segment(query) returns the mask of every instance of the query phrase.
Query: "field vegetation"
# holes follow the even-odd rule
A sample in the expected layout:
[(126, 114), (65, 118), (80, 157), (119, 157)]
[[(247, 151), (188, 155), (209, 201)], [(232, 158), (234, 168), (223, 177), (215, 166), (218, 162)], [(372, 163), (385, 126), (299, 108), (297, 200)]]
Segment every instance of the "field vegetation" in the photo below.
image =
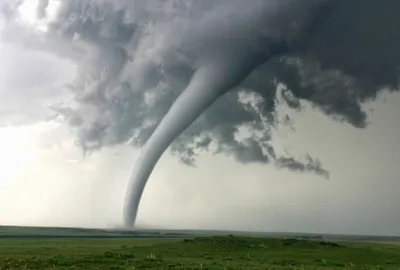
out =
[(107, 269), (269, 269), (400, 269), (400, 245), (387, 244), (355, 243), (336, 243), (319, 240), (281, 239), (273, 239), (254, 237), (225, 236), (203, 237), (191, 239), (162, 239), (128, 238), (80, 239), (24, 238), (0, 238), (0, 269), (94, 269), (98, 270)]

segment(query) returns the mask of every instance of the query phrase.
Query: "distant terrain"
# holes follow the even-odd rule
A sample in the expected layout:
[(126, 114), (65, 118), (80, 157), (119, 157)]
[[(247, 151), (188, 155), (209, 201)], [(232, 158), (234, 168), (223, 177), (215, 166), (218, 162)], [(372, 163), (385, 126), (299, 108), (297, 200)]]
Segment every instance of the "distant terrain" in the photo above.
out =
[(0, 230), (0, 270), (23, 269), (94, 269), (98, 270), (109, 269), (368, 269), (400, 269), (400, 244), (400, 237), (332, 235), (297, 234), (287, 233), (259, 233), (181, 230), (140, 230), (129, 232), (121, 230), (100, 230), (73, 228), (13, 227), (2, 226)]
[(0, 238), (38, 238), (36, 237), (45, 238), (130, 238), (134, 237), (139, 238), (157, 238), (164, 237), (171, 238), (192, 236), (192, 234), (184, 232), (174, 231), (148, 231), (146, 230), (130, 231), (114, 229), (97, 229), (75, 228), (40, 227), (27, 227), (5, 226), (0, 226)]
[(29, 227), (7, 226), (0, 226), (0, 238), (22, 237), (23, 238), (33, 237), (68, 238), (123, 238), (127, 237), (148, 238), (179, 238), (205, 236), (216, 236), (227, 235), (263, 237), (272, 238), (293, 238), (314, 240), (323, 239), (333, 241), (344, 241), (351, 242), (358, 241), (365, 242), (388, 243), (400, 243), (400, 236), (383, 236), (361, 235), (326, 234), (295, 233), (287, 232), (256, 232), (234, 231), (200, 230), (176, 230), (154, 229), (140, 229), (132, 231), (128, 231), (120, 229), (98, 229), (76, 228), (46, 227)]

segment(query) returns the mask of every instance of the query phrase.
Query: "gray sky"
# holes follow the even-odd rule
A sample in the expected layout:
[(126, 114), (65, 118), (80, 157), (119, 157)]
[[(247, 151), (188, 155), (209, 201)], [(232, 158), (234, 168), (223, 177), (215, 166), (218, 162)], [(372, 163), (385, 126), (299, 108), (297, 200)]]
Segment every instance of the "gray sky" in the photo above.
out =
[[(331, 175), (329, 180), (310, 173), (301, 174), (275, 168), (271, 165), (259, 164), (242, 164), (222, 154), (215, 156), (205, 153), (201, 154), (195, 168), (183, 165), (168, 153), (161, 159), (151, 177), (143, 198), (138, 218), (139, 225), (153, 227), (223, 229), (268, 231), (288, 231), (400, 235), (400, 219), (399, 202), (400, 148), (398, 141), (400, 134), (399, 112), (400, 94), (381, 92), (377, 100), (363, 105), (368, 112), (370, 125), (364, 129), (358, 129), (351, 125), (333, 120), (318, 109), (308, 108), (301, 112), (285, 108), (293, 118), (295, 132), (283, 127), (274, 138), (273, 142), (276, 148), (285, 148), (295, 155), (302, 156), (306, 153), (318, 158)], [(101, 149), (83, 158), (82, 150), (76, 143), (76, 135), (69, 125), (52, 118), (54, 112), (49, 109), (51, 105), (70, 99), (71, 95), (65, 85), (76, 79), (77, 65), (72, 61), (55, 53), (23, 47), (5, 40), (0, 40), (0, 224), (62, 226), (107, 227), (120, 226), (122, 222), (122, 206), (128, 179), (138, 154), (136, 150), (124, 143)]]

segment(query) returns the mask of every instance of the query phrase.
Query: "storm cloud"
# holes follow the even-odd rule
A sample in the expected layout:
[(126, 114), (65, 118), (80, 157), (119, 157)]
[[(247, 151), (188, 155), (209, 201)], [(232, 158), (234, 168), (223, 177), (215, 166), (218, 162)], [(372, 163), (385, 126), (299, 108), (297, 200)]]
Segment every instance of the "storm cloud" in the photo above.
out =
[[(33, 33), (13, 19), (18, 2), (1, 2), (4, 18), (9, 18), (2, 34), (5, 40), (23, 40), (37, 49), (51, 51), (62, 57), (72, 59), (77, 65), (77, 78), (68, 86), (74, 97), (71, 102), (53, 106), (76, 131), (78, 143), (86, 152), (126, 142), (130, 142), (139, 148), (145, 143), (175, 100), (187, 85), (196, 67), (193, 60), (209, 46), (217, 46), (223, 50), (225, 46), (230, 46), (232, 42), (212, 43), (213, 32), (203, 32), (204, 27), (200, 23), (205, 16), (219, 16), (223, 6), (229, 3), (243, 9), (250, 3), (255, 5), (261, 1), (218, 0), (180, 1), (137, 0), (133, 1), (100, 1), (71, 0), (62, 2), (54, 19), (48, 22), (47, 32)], [(400, 61), (400, 3), (395, 0), (354, 0), (350, 1), (340, 1), (326, 24), (314, 34), (312, 39), (301, 51), (275, 58), (255, 70), (237, 87), (224, 95), (198, 118), (171, 146), (171, 151), (186, 164), (193, 165), (198, 154), (204, 151), (220, 154), (227, 154), (244, 163), (256, 162), (267, 163), (297, 171), (311, 171), (325, 176), (329, 175), (318, 160), (306, 154), (301, 160), (278, 152), (272, 144), (272, 130), (281, 124), (276, 108), (282, 101), (292, 109), (301, 110), (303, 101), (309, 103), (328, 116), (358, 128), (365, 128), (368, 123), (367, 114), (363, 111), (362, 102), (374, 99), (382, 89), (398, 90), (398, 68)], [(44, 19), (51, 2), (39, 1), (37, 17)], [(249, 29), (249, 31), (264, 31), (265, 29)]]

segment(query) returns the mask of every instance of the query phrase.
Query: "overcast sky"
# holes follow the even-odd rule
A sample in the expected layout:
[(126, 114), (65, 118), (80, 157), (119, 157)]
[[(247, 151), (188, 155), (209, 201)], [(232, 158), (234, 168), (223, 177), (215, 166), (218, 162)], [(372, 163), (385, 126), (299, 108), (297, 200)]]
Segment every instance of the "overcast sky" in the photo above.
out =
[[(292, 117), (296, 131), (283, 127), (274, 138), (274, 145), (278, 148), (285, 148), (300, 156), (306, 153), (318, 158), (330, 175), (329, 180), (311, 173), (296, 173), (284, 169), (280, 170), (269, 164), (242, 164), (227, 156), (203, 154), (199, 157), (196, 167), (188, 167), (166, 152), (151, 176), (142, 201), (138, 217), (138, 225), (165, 228), (247, 230), (400, 235), (400, 213), (399, 209), (400, 181), (400, 145), (397, 140), (400, 136), (400, 93), (381, 92), (376, 101), (363, 104), (368, 114), (369, 127), (360, 130), (349, 124), (332, 120), (318, 109), (308, 107), (302, 112), (287, 109)], [(50, 52), (24, 47), (5, 40), (0, 41), (0, 225), (11, 225), (113, 227), (122, 225), (122, 208), (128, 179), (138, 154), (137, 150), (125, 143), (103, 148), (84, 157), (83, 150), (77, 145), (74, 131), (60, 118), (54, 119), (50, 106), (71, 98), (65, 85), (73, 81), (78, 70), (74, 62)]]

